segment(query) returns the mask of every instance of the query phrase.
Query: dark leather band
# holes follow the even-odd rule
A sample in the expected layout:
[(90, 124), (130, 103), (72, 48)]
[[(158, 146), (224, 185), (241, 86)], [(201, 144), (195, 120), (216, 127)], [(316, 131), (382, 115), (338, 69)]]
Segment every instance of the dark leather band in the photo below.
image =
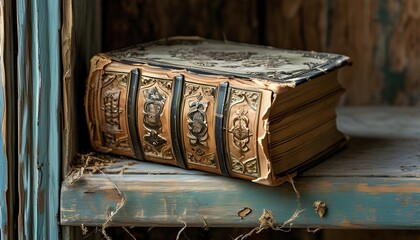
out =
[(224, 121), (224, 115), (225, 103), (228, 91), (229, 84), (228, 82), (224, 82), (219, 85), (219, 89), (216, 109), (215, 124), (216, 149), (217, 153), (217, 157), (219, 165), (222, 175), (226, 176), (230, 176), (225, 156), (225, 147), (226, 143)]
[(137, 109), (138, 111), (137, 102), (137, 94), (139, 86), (140, 69), (136, 68), (136, 69), (131, 70), (131, 76), (130, 80), (128, 96), (127, 105), (127, 116), (128, 126), (132, 142), (134, 152), (137, 159), (144, 160), (144, 156), (142, 151), (141, 144), (138, 131), (137, 122)]
[(170, 114), (171, 114), (171, 120), (170, 124), (172, 141), (175, 158), (179, 167), (186, 168), (185, 160), (183, 154), (182, 147), (181, 142), (182, 144), (182, 137), (180, 128), (182, 119), (180, 119), (181, 103), (183, 91), (184, 79), (184, 75), (178, 75), (174, 78), (173, 91), (173, 95)]

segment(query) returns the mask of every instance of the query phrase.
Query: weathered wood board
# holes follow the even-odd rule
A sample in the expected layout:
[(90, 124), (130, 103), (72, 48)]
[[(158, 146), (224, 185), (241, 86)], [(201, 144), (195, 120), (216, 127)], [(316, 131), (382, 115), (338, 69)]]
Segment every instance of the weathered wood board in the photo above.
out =
[(61, 80), (60, 34), (61, 20), (60, 1), (30, 0), (17, 0), (16, 7), (17, 28), (16, 32), (17, 50), (17, 97), (18, 151), (16, 178), (17, 178), (19, 199), (19, 214), (17, 223), (18, 239), (58, 239), (59, 229), (57, 218), (59, 211), (59, 195), (61, 147), (60, 125), (61, 111)]
[[(0, 239), (6, 239), (9, 234), (9, 219), (8, 209), (9, 209), (7, 196), (9, 183), (8, 176), (8, 160), (6, 152), (6, 147), (7, 135), (4, 128), (2, 127), (1, 131), (0, 146)], [(6, 119), (6, 97), (7, 93), (6, 88), (6, 72), (5, 49), (5, 26), (6, 22), (5, 9), (5, 5), (4, 1), (0, 1), (0, 125), (4, 126), (7, 124)]]
[(15, 20), (13, 17), (11, 0), (2, 0), (0, 3), (0, 124), (1, 128), (0, 141), (0, 239), (15, 239), (17, 235), (13, 228), (14, 223), (16, 219), (16, 180), (14, 172), (16, 168), (15, 158), (16, 156), (16, 110), (16, 106), (15, 91), (16, 87), (15, 78), (15, 69), (14, 65), (15, 61), (13, 36), (14, 37), (13, 29)]
[[(77, 226), (84, 224), (88, 226), (101, 226), (116, 209), (118, 204), (125, 198), (125, 202), (112, 219), (109, 226), (183, 226), (182, 220), (189, 226), (204, 226), (204, 220), (209, 227), (253, 227), (259, 225), (259, 218), (265, 209), (272, 211), (277, 223), (281, 224), (290, 218), (296, 209), (306, 209), (292, 222), (294, 227), (351, 228), (419, 228), (420, 172), (419, 163), (420, 149), (419, 110), (414, 108), (400, 109), (376, 108), (357, 108), (355, 109), (340, 109), (339, 114), (339, 125), (342, 130), (353, 136), (345, 149), (295, 179), (295, 185), (300, 194), (299, 202), (291, 185), (287, 183), (279, 187), (271, 187), (261, 186), (250, 182), (150, 163), (122, 160), (101, 169), (105, 173), (86, 174), (72, 184), (74, 178), (70, 177), (63, 181), (61, 193), (61, 224)], [(327, 215), (321, 219), (312, 207), (313, 203), (318, 200), (327, 203), (328, 211)], [(238, 216), (238, 212), (245, 207), (252, 209), (251, 213), (242, 219)]]

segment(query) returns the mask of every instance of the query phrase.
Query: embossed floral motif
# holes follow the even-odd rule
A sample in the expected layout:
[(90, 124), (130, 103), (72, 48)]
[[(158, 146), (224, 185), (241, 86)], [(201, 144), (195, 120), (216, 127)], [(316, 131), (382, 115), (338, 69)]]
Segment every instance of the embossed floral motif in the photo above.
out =
[(141, 82), (142, 86), (144, 86), (153, 85), (156, 81), (156, 79), (142, 76), (141, 78)]
[(215, 158), (214, 154), (209, 154), (211, 155), (204, 156), (198, 159), (192, 154), (187, 152), (187, 161), (191, 163), (193, 163), (210, 167), (216, 167)]
[(236, 111), (236, 116), (233, 120), (233, 125), (229, 130), (230, 134), (231, 132), (233, 136), (233, 141), (234, 147), (238, 149), (241, 155), (243, 156), (245, 152), (249, 151), (249, 147), (248, 144), (252, 135), (252, 133), (249, 128), (249, 119), (247, 116), (248, 111), (244, 109), (240, 109)]
[(101, 79), (103, 83), (103, 85), (105, 85), (112, 81), (116, 80), (116, 81), (112, 83), (113, 85), (118, 86), (118, 85), (125, 86), (127, 85), (128, 75), (129, 74), (121, 74), (109, 72), (105, 72), (107, 73), (103, 74)]
[(187, 84), (186, 87), (185, 93), (188, 95), (192, 95), (196, 94), (198, 90), (200, 87), (199, 85), (191, 84)]
[(258, 54), (255, 52), (249, 52), (243, 51), (245, 52), (237, 51), (233, 52), (221, 51), (210, 51), (206, 49), (196, 48), (180, 48), (169, 51), (170, 56), (181, 59), (186, 60), (190, 60), (213, 61), (227, 61), (225, 62), (234, 61), (242, 61), (249, 58), (253, 55)]
[(232, 90), (231, 101), (231, 105), (233, 105), (244, 101), (248, 101), (247, 102), (252, 109), (255, 110), (257, 109), (260, 96), (260, 93), (254, 92), (249, 92), (244, 90), (234, 89)]
[(256, 158), (252, 158), (242, 162), (242, 161), (239, 160), (234, 158), (232, 160), (232, 171), (238, 173), (251, 176), (257, 177), (258, 175), (258, 170), (257, 166), (258, 166)]
[(166, 88), (167, 90), (171, 90), (172, 88), (172, 83), (171, 81), (163, 80), (158, 80), (157, 82), (160, 87), (162, 88)]
[(208, 102), (203, 102), (201, 101), (203, 98), (201, 94), (199, 94), (196, 100), (189, 101), (188, 105), (189, 107), (189, 111), (187, 115), (187, 119), (188, 129), (189, 130), (188, 135), (189, 141), (192, 146), (197, 146), (204, 147), (206, 143), (205, 142), (208, 137), (207, 129), (208, 131), (206, 111), (208, 106)]
[(215, 96), (216, 91), (216, 87), (204, 86), (203, 87), (203, 91), (206, 96), (209, 96), (214, 98)]
[(285, 57), (278, 55), (273, 56), (275, 55), (257, 54), (259, 55), (253, 55), (250, 59), (246, 60), (243, 61), (242, 64), (244, 67), (253, 68), (257, 67), (262, 68), (279, 68), (285, 65), (290, 64), (292, 63), (285, 58)]

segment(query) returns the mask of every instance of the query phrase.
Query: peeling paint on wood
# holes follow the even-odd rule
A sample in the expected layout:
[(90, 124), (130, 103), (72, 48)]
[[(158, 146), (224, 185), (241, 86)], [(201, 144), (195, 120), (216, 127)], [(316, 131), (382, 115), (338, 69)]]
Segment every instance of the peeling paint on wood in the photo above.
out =
[(18, 92), (18, 137), (19, 147), (18, 172), (19, 200), (20, 210), (18, 222), (19, 239), (58, 239), (58, 207), (60, 163), (60, 143), (59, 128), (61, 107), (59, 103), (60, 95), (60, 48), (59, 33), (61, 24), (60, 9), (60, 1), (32, 0), (18, 0), (16, 4), (17, 8), (17, 47), (18, 51), (17, 62), (18, 68), (17, 76)]
[[(400, 168), (400, 164), (411, 165), (418, 161), (420, 136), (408, 129), (417, 125), (420, 114), (415, 108), (408, 109), (356, 108), (339, 111), (339, 126), (349, 134), (356, 133), (359, 140), (350, 140), (349, 146), (337, 154), (298, 177), (294, 181), (297, 189), (300, 193), (299, 204), (303, 210), (293, 222), (293, 227), (352, 228), (417, 228), (419, 224), (418, 217), (420, 213), (420, 181), (416, 172), (407, 173)], [(86, 174), (71, 185), (71, 176), (62, 183), (61, 214), (61, 224), (72, 226), (100, 226), (107, 220), (106, 209), (110, 206), (114, 211), (121, 199), (115, 188), (116, 184), (127, 199), (125, 204), (113, 218), (112, 226), (182, 226), (178, 219), (180, 218), (191, 226), (202, 226), (203, 217), (209, 227), (254, 227), (259, 225), (258, 215), (252, 213), (242, 219), (238, 215), (238, 210), (245, 206), (257, 213), (270, 209), (278, 224), (288, 220), (297, 208), (296, 194), (292, 186), (285, 184), (279, 187), (269, 187), (261, 186), (245, 181), (145, 162), (136, 162), (119, 159), (118, 161), (102, 166), (101, 170), (110, 178), (105, 178), (100, 174)], [(319, 200), (328, 203), (328, 213), (321, 218), (312, 210), (314, 202)], [(375, 144), (366, 146), (366, 141), (384, 143), (379, 149)], [(381, 134), (382, 130), (394, 134), (390, 137)], [(378, 116), (384, 119), (395, 119), (392, 121), (377, 121)], [(127, 170), (121, 175), (118, 170), (125, 166)], [(406, 131), (399, 131), (399, 125), (405, 125)], [(370, 126), (369, 131), (359, 131), (367, 127)], [(394, 122), (401, 123), (396, 126)]]
[(14, 21), (12, 11), (12, 5), (13, 1), (9, 0), (0, 0), (0, 124), (1, 128), (0, 149), (0, 239), (15, 239), (17, 235), (13, 228), (15, 220), (15, 192), (16, 188), (14, 179), (15, 159), (16, 153), (15, 149), (16, 141), (16, 120), (15, 109), (16, 105), (15, 96), (15, 89), (14, 66), (15, 62), (13, 36)]
[(384, 185), (380, 185), (372, 186), (367, 183), (361, 183), (357, 185), (356, 190), (360, 192), (364, 192), (374, 194), (395, 193), (416, 194), (420, 194), (420, 185), (416, 183), (411, 183), (396, 185), (396, 186), (388, 184)]
[(1, 136), (0, 141), (0, 239), (7, 239), (8, 235), (8, 215), (7, 196), (6, 192), (8, 188), (8, 165), (6, 153), (6, 141), (7, 141), (4, 127), (6, 123), (6, 105), (5, 107), (6, 99), (6, 89), (5, 62), (4, 58), (5, 54), (5, 43), (4, 39), (5, 25), (5, 2), (0, 0), (0, 126), (2, 126)]

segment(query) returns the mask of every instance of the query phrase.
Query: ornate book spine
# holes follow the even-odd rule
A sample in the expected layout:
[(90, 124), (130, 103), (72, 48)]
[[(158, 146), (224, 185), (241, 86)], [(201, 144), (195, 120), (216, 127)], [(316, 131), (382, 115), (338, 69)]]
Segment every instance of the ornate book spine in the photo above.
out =
[[(254, 180), (266, 175), (268, 170), (262, 170), (261, 159), (266, 169), (268, 154), (261, 145), (265, 143), (267, 129), (261, 128), (262, 120), (261, 109), (268, 119), (268, 110), (271, 105), (271, 91), (243, 85), (241, 81), (224, 77), (193, 74), (186, 71), (172, 71), (150, 66), (137, 66), (113, 62), (99, 57), (94, 57), (86, 95), (86, 110), (92, 145), (98, 151), (128, 156), (143, 160), (174, 165), (185, 168), (202, 170), (219, 174)], [(262, 100), (266, 102), (265, 107), (261, 108)]]
[(260, 173), (259, 170), (257, 142), (257, 135), (259, 112), (261, 97), (261, 92), (253, 90), (231, 87), (229, 91), (227, 102), (226, 111), (225, 132), (227, 141), (226, 142), (227, 162), (232, 175), (243, 177), (244, 176), (254, 178), (259, 177)]
[[(135, 72), (125, 71), (104, 71), (100, 65), (93, 64), (92, 69), (87, 86), (86, 103), (86, 113), (92, 146), (101, 152), (110, 152), (131, 157), (140, 158), (141, 152), (134, 150), (138, 148), (132, 140), (137, 138), (131, 134), (137, 134), (129, 129), (130, 124), (128, 114), (132, 108), (134, 103), (128, 101), (130, 88), (128, 87), (133, 82), (137, 81)], [(91, 61), (95, 62), (96, 58)]]
[(137, 124), (139, 132), (141, 147), (144, 153), (145, 159), (152, 161), (169, 164), (177, 165), (176, 159), (174, 153), (174, 149), (171, 138), (170, 123), (171, 125), (171, 105), (174, 101), (173, 94), (173, 78), (165, 78), (153, 77), (142, 74), (140, 80), (139, 90), (137, 96), (138, 107), (137, 108)]

